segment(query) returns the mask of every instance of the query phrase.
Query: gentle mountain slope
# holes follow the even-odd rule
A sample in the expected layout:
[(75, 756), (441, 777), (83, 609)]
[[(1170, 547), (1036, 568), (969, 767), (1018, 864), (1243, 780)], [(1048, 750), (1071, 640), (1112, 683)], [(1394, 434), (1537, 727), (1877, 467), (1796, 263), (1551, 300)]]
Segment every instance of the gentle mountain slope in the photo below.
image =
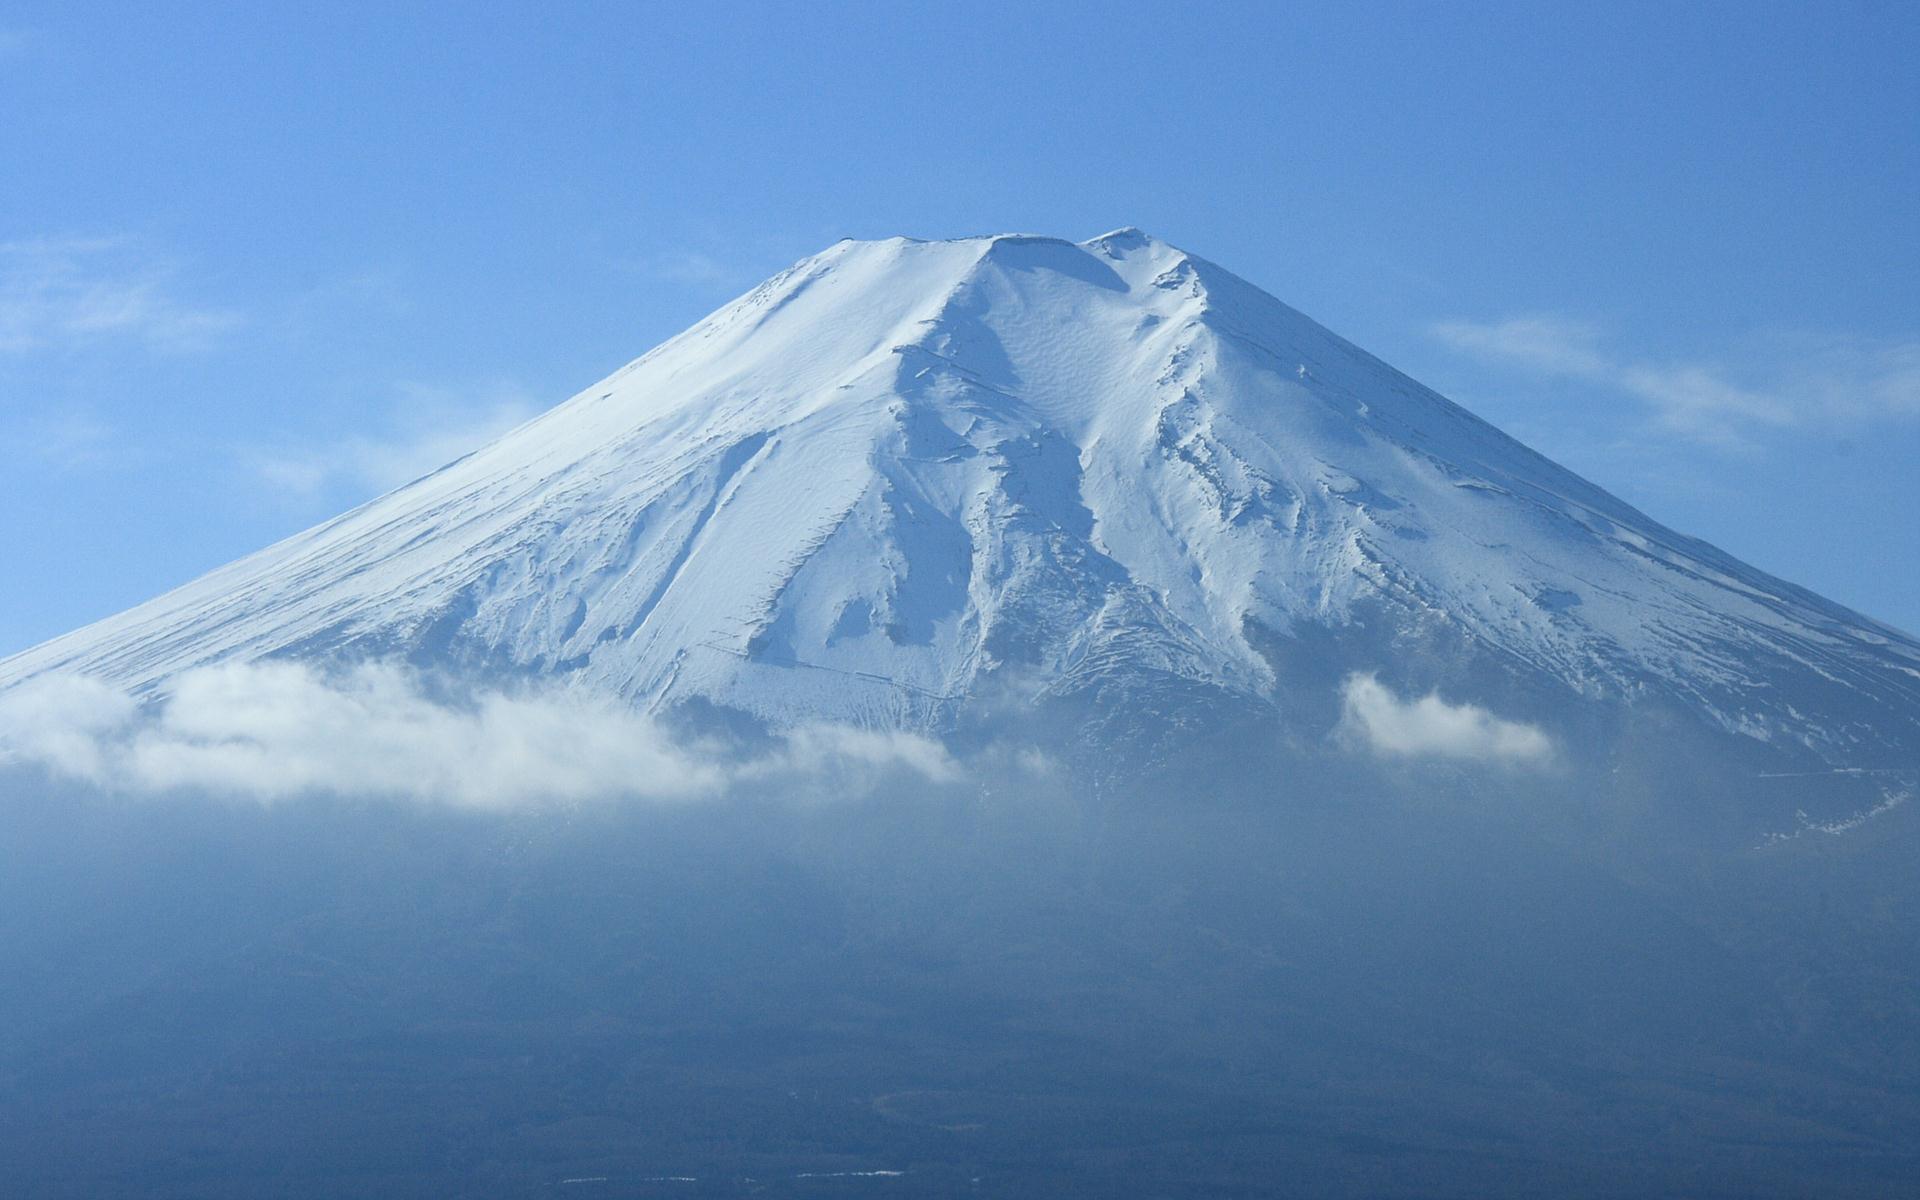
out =
[(1915, 741), (1920, 725), (1920, 644), (1660, 526), (1221, 269), (1131, 229), (1079, 244), (1030, 236), (840, 244), (791, 268), (577, 397), (439, 472), (137, 608), (0, 663), (0, 687), (51, 670), (80, 670), (147, 691), (187, 667), (234, 658), (395, 655), (488, 673), (556, 675), (651, 707), (700, 696), (781, 723), (823, 717), (887, 724), (937, 724), (991, 682), (1025, 694), (1172, 682), (1284, 708), (1288, 686), (1272, 648), (1321, 630), (1371, 629), (1369, 642), (1326, 671), (1383, 669), (1392, 647), (1446, 639), (1503, 670), (1585, 701), (1655, 698), (1726, 730), (1845, 763)]

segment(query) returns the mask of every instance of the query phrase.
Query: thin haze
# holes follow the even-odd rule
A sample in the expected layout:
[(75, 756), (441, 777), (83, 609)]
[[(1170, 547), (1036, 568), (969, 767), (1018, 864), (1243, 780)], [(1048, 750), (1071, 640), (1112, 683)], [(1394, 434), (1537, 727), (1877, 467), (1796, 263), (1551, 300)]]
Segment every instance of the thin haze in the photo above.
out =
[(958, 7), (946, 10), (613, 5), (173, 9), (22, 4), (0, 20), (0, 473), (1, 653), (108, 614), (402, 481), (592, 381), (763, 277), (838, 238), (1031, 230), (1077, 238), (1131, 223), (1215, 259), (1675, 526), (1896, 625), (1920, 630), (1920, 563), (1911, 513), (1920, 507), (1920, 181), (1920, 19), (1910, 6), (1458, 6)]

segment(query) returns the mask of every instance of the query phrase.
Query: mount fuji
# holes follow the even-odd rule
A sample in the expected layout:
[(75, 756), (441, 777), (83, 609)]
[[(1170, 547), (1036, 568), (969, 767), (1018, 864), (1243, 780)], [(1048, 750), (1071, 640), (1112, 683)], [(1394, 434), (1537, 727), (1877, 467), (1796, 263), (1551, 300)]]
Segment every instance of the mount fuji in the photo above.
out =
[(1078, 243), (1033, 235), (840, 243), (798, 263), (558, 407), (422, 479), (133, 609), (0, 662), (0, 689), (48, 672), (82, 672), (142, 694), (162, 694), (183, 670), (227, 661), (399, 658), (480, 678), (558, 680), (650, 711), (702, 700), (781, 726), (814, 719), (937, 730), (985, 696), (1164, 705), (1172, 694), (1279, 714), (1307, 713), (1348, 672), (1383, 672), (1395, 685), (1575, 713), (1656, 709), (1791, 761), (1859, 768), (1920, 744), (1920, 642), (1663, 527), (1219, 267), (1131, 228)]
[(1920, 1144), (1920, 643), (1657, 524), (1226, 271), (1133, 229), (1079, 243), (1029, 236), (841, 243), (801, 262), (562, 405), (431, 475), (129, 611), (0, 662), (0, 1153), (12, 1195), (119, 1197), (747, 1196), (1298, 1197), (1876, 1197), (1917, 1194)]

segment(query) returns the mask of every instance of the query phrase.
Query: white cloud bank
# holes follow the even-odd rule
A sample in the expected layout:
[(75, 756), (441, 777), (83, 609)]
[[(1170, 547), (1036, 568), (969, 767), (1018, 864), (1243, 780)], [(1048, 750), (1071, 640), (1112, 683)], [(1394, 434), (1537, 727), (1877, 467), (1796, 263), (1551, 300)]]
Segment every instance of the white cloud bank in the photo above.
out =
[(63, 777), (127, 793), (209, 792), (269, 801), (307, 794), (409, 798), (480, 808), (501, 809), (548, 803), (627, 800), (666, 802), (713, 797), (738, 784), (843, 794), (904, 774), (929, 783), (956, 782), (961, 768), (939, 743), (910, 734), (821, 726), (796, 730), (772, 750), (742, 761), (674, 740), (655, 720), (613, 703), (559, 692), (522, 696), (486, 691), (459, 705), (435, 700), (414, 673), (392, 664), (368, 664), (330, 676), (296, 663), (208, 667), (180, 675), (169, 698), (147, 706), (97, 679), (52, 675), (0, 694), (0, 760), (36, 766)]
[(1435, 693), (1405, 701), (1372, 675), (1354, 674), (1342, 683), (1343, 733), (1384, 757), (1436, 757), (1522, 765), (1541, 764), (1551, 759), (1554, 744), (1538, 726), (1497, 717), (1476, 704), (1450, 704)]
[(1609, 353), (1598, 326), (1548, 315), (1530, 315), (1489, 322), (1454, 320), (1433, 324), (1430, 334), (1453, 349), (1487, 361), (1504, 363), (1549, 376), (1585, 380), (1627, 394), (1647, 406), (1662, 429), (1704, 443), (1741, 446), (1755, 431), (1792, 429), (1822, 423), (1857, 423), (1879, 419), (1920, 417), (1920, 340), (1877, 340), (1844, 336), (1782, 335), (1772, 338), (1750, 375), (1763, 375), (1767, 381), (1762, 387), (1741, 383), (1720, 365), (1705, 363), (1647, 363)]

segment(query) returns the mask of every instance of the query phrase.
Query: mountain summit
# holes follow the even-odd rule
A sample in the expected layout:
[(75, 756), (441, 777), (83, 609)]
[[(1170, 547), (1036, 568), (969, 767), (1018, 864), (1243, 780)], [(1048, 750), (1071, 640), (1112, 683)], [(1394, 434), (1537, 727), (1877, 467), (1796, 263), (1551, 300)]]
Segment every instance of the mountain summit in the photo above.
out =
[(1653, 705), (1770, 747), (1845, 765), (1915, 741), (1920, 725), (1920, 643), (1663, 527), (1217, 266), (1131, 228), (1078, 243), (1036, 236), (842, 242), (793, 266), (565, 403), (429, 476), (120, 615), (0, 662), (0, 688), (50, 670), (85, 672), (148, 693), (184, 669), (231, 659), (397, 657), (488, 677), (556, 676), (651, 709), (699, 698), (780, 724), (823, 718), (882, 725), (941, 725), (976, 696), (1162, 695), (1170, 687), (1285, 713), (1350, 672), (1380, 672), (1404, 687), (1563, 698), (1569, 705)]

